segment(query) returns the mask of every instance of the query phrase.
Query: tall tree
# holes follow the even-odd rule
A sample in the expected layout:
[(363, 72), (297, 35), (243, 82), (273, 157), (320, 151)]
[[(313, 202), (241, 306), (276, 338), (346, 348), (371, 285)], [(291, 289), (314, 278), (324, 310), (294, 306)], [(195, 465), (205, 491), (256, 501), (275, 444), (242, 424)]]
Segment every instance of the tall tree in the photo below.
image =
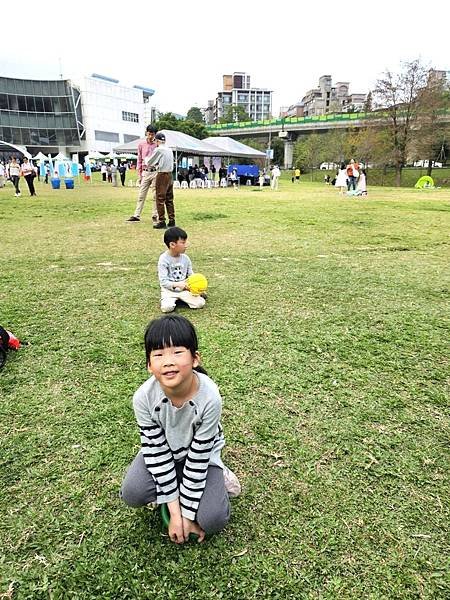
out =
[(200, 108), (194, 106), (189, 109), (187, 113), (186, 120), (189, 120), (197, 123), (201, 123), (204, 124), (204, 119), (203, 114)]
[(428, 160), (427, 174), (431, 175), (434, 162), (438, 157), (448, 135), (447, 126), (443, 123), (441, 115), (450, 109), (450, 94), (445, 88), (445, 83), (443, 79), (438, 76), (435, 71), (430, 71), (426, 87), (419, 92), (418, 99), (419, 110), (418, 113), (417, 126), (415, 130), (415, 158), (423, 159), (424, 158)]
[(165, 129), (176, 131), (180, 131), (199, 139), (203, 139), (209, 135), (204, 124), (185, 119), (177, 119), (173, 113), (168, 113), (163, 113), (159, 114), (157, 119), (154, 124), (158, 130)]
[(351, 135), (345, 129), (331, 129), (328, 133), (324, 134), (322, 139), (326, 152), (325, 160), (330, 162), (341, 163), (349, 159), (353, 155), (351, 144)]
[(232, 104), (226, 106), (224, 110), (224, 116), (220, 119), (220, 123), (227, 123), (248, 121), (251, 120), (249, 116), (242, 105)]
[(363, 110), (366, 114), (367, 113), (371, 112), (373, 109), (372, 102), (372, 93), (370, 90), (366, 97), (363, 108)]
[(316, 133), (313, 133), (298, 140), (294, 146), (294, 154), (293, 161), (295, 166), (303, 170), (311, 170), (311, 182), (313, 179), (313, 170), (319, 166), (326, 156), (326, 147), (324, 141), (324, 137)]
[(406, 164), (408, 153), (411, 143), (413, 129), (417, 120), (418, 106), (418, 95), (421, 89), (425, 86), (427, 73), (426, 69), (419, 60), (403, 63), (403, 70), (399, 73), (385, 72), (383, 77), (377, 81), (374, 93), (378, 105), (382, 106), (385, 115), (383, 119), (390, 143), (392, 156), (396, 172), (396, 185), (401, 186), (402, 167)]
[(363, 162), (368, 167), (369, 163), (384, 166), (390, 162), (388, 158), (390, 155), (390, 145), (386, 138), (385, 130), (375, 127), (368, 127), (359, 130), (352, 135), (352, 153), (358, 160)]

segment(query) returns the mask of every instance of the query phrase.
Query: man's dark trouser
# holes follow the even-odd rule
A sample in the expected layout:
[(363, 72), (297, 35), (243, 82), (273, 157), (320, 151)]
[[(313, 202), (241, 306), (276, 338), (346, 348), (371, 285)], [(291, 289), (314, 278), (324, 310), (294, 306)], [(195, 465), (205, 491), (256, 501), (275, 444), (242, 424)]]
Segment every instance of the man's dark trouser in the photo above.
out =
[(175, 213), (173, 199), (173, 184), (172, 173), (161, 172), (163, 173), (157, 173), (155, 186), (156, 192), (156, 202), (159, 222), (165, 222), (165, 206), (166, 208), (169, 221), (175, 221)]

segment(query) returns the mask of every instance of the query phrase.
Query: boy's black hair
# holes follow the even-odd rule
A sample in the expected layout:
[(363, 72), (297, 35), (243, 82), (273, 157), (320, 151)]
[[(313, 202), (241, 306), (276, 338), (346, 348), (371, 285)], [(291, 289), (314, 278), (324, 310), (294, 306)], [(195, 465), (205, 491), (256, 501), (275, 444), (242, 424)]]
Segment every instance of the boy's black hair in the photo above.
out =
[(179, 239), (186, 240), (188, 236), (186, 232), (182, 228), (176, 227), (170, 227), (165, 231), (164, 236), (164, 242), (169, 249), (171, 241), (176, 243)]
[[(190, 321), (181, 315), (172, 314), (160, 317), (151, 321), (147, 327), (144, 336), (144, 340), (147, 364), (150, 362), (150, 355), (152, 351), (161, 349), (172, 346), (182, 346), (188, 349), (194, 358), (198, 350), (198, 338), (194, 327)], [(206, 371), (199, 366), (194, 369), (206, 375)]]

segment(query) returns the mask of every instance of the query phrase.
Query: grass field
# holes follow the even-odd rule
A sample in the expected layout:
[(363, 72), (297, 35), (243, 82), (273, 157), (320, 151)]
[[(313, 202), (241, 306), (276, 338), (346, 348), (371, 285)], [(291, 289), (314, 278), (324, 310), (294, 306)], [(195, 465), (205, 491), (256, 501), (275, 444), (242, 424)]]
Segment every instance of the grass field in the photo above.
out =
[(177, 223), (188, 231), (193, 268), (206, 274), (211, 284), (206, 309), (198, 312), (180, 309), (197, 326), (204, 366), (220, 387), (224, 400), (223, 423), (227, 441), (224, 458), (241, 479), (244, 494), (233, 502), (233, 518), (225, 531), (200, 545), (174, 546), (162, 531), (157, 511), (127, 509), (117, 498), (123, 472), (138, 449), (138, 435), (131, 407), (131, 395), (146, 377), (142, 338), (145, 323), (160, 313), (155, 264), (163, 248), (161, 232), (151, 230), (148, 204), (141, 224), (125, 223), (135, 206), (136, 189), (77, 182), (75, 191), (55, 190), (38, 183), (38, 198), (14, 198), (10, 187), (0, 190), (0, 322), (30, 344), (11, 356), (0, 376), (0, 598), (17, 599), (296, 599), (443, 599), (449, 597), (448, 322), (450, 190), (419, 191), (374, 187), (365, 199), (339, 197), (332, 188), (318, 184), (282, 182), (280, 192), (263, 189), (180, 191), (176, 193)]

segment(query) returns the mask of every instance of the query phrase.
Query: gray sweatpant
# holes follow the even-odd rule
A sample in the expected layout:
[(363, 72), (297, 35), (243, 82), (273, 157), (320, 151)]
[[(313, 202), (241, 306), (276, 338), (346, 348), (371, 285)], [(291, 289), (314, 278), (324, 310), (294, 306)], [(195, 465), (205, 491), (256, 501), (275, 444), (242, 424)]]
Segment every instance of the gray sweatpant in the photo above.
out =
[[(214, 465), (209, 465), (205, 488), (199, 504), (196, 521), (207, 534), (218, 532), (225, 527), (230, 518), (230, 505), (228, 493), (225, 487), (223, 472), (221, 468)], [(140, 507), (152, 502), (156, 502), (156, 484), (145, 464), (143, 455), (139, 452), (125, 474), (120, 493), (121, 497), (126, 504), (132, 507)], [(175, 463), (178, 482), (182, 480), (184, 461), (180, 461)]]

